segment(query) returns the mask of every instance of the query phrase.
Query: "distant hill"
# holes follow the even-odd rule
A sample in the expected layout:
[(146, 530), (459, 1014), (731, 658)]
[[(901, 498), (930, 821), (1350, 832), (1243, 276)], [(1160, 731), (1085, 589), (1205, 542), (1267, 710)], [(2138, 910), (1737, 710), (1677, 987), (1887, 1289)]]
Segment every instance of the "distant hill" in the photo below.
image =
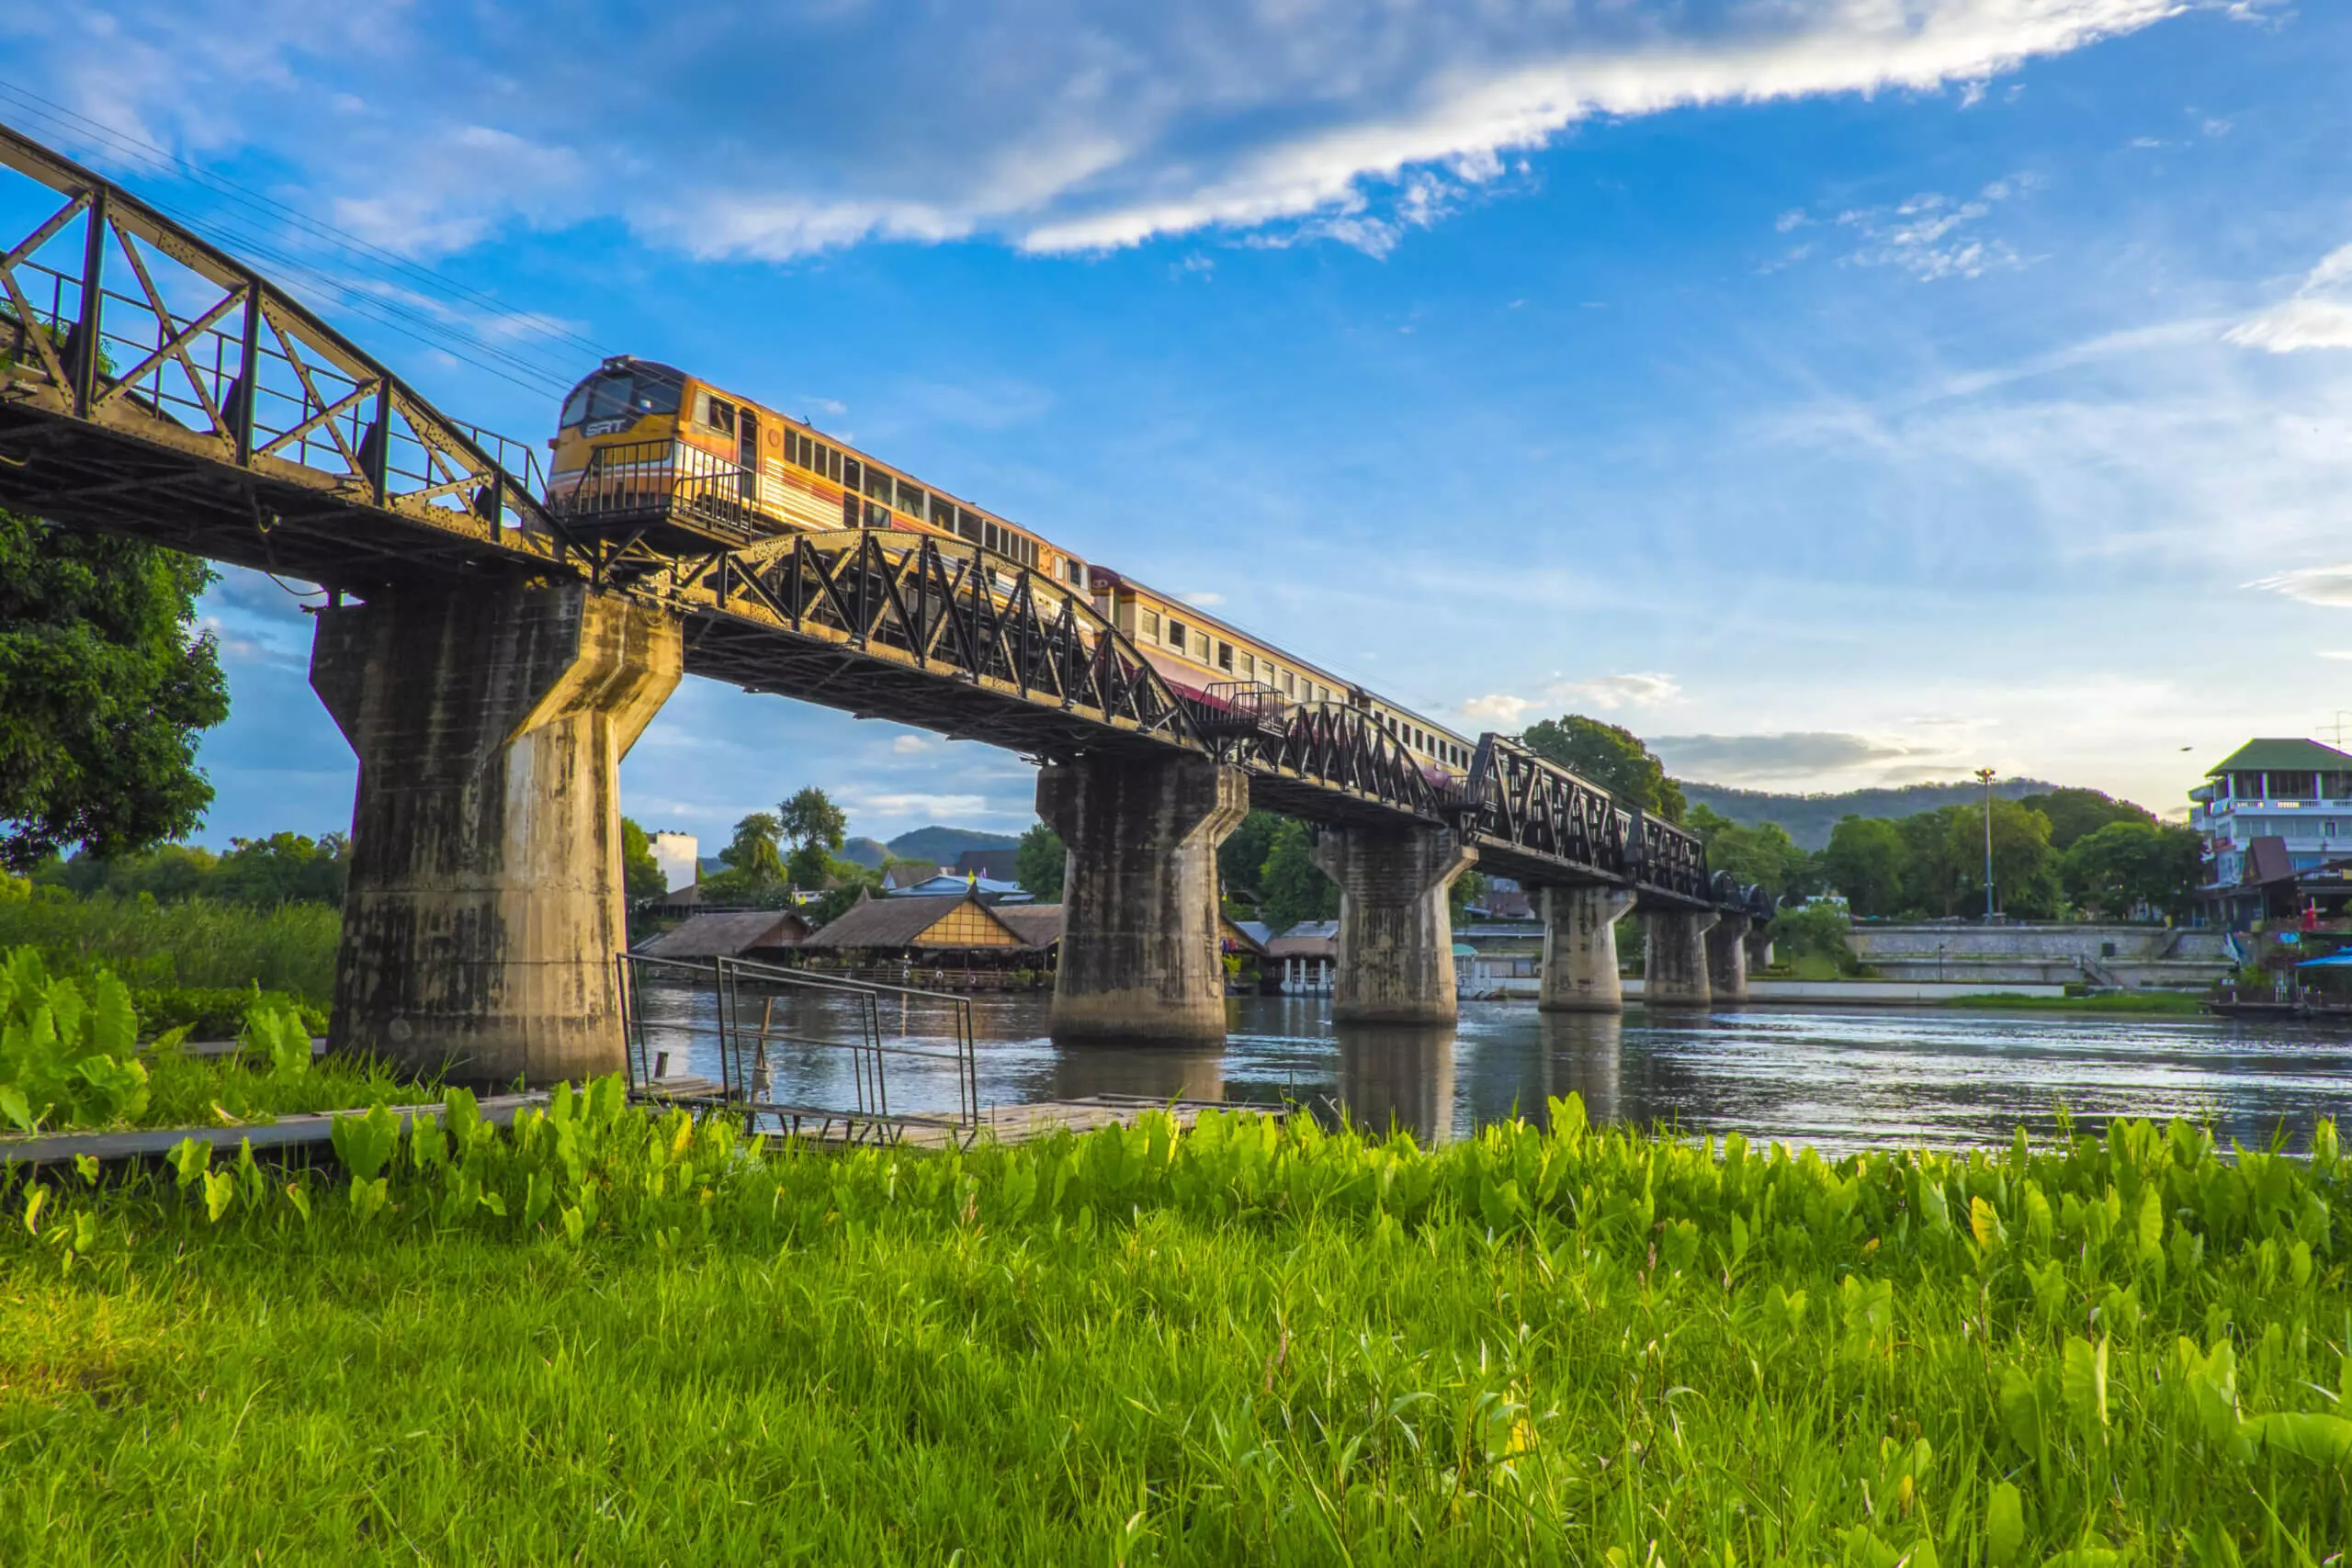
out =
[[(1951, 806), (1982, 802), (1983, 787), (1973, 781), (1860, 789), (1835, 794), (1792, 795), (1742, 789), (1688, 781), (1677, 781), (1688, 803), (1702, 805), (1742, 826), (1756, 826), (1768, 821), (1778, 823), (1803, 849), (1825, 849), (1837, 820), (1850, 814), (1867, 818), (1902, 818)], [(1996, 796), (2011, 799), (2053, 790), (2057, 785), (2036, 780), (2012, 779), (1993, 784)]]
[(1018, 845), (1018, 837), (970, 829), (933, 825), (906, 832), (888, 841), (888, 854), (901, 860), (922, 861), (950, 866), (965, 850), (1010, 848)]
[(871, 838), (860, 837), (847, 840), (841, 852), (842, 858), (865, 866), (878, 868), (890, 858), (891, 852), (887, 843)]

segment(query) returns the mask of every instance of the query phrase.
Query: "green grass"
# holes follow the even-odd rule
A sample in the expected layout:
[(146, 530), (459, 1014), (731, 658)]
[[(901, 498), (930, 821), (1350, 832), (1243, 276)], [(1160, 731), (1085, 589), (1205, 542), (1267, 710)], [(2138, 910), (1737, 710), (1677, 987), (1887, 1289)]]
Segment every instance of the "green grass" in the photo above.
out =
[(284, 1115), (370, 1106), (379, 1102), (397, 1104), (430, 1101), (438, 1098), (438, 1086), (408, 1079), (372, 1058), (322, 1057), (302, 1073), (281, 1073), (265, 1063), (231, 1056), (191, 1056), (168, 1049), (141, 1055), (148, 1071), (149, 1101), (131, 1123), (141, 1128), (164, 1128), (267, 1122)]
[(725, 1125), (628, 1111), (609, 1082), (497, 1134), (454, 1104), (455, 1133), (406, 1143), (388, 1112), (338, 1138), (348, 1184), (241, 1163), (92, 1189), (72, 1175), (10, 1194), (0, 1274), (0, 1561), (33, 1562), (1315, 1562), (1867, 1563), (2324, 1562), (2352, 1531), (2352, 1423), (2337, 1418), (2352, 1303), (2334, 1223), (2351, 1186), (2325, 1123), (2311, 1160), (2218, 1153), (2196, 1128), (2134, 1123), (1993, 1156), (1876, 1155), (1840, 1161), (1585, 1129), (1574, 1101), (1555, 1104), (1551, 1134), (1513, 1123), (1440, 1151), (1214, 1114), (1181, 1137), (1164, 1121), (1010, 1151), (748, 1156)]
[(2195, 994), (2146, 991), (2128, 991), (2092, 996), (2047, 998), (2010, 993), (1990, 993), (1950, 998), (1939, 1004), (1950, 1008), (2123, 1015), (2197, 1015), (2202, 1013), (2202, 998)]
[(109, 968), (132, 987), (243, 987), (257, 983), (264, 990), (287, 992), (317, 1009), (331, 1003), (335, 953), (340, 932), (339, 911), (320, 904), (288, 904), (270, 909), (198, 900), (165, 904), (99, 896), (83, 899), (42, 897), (0, 904), (0, 950), (24, 944), (39, 948), (52, 973), (79, 976), (99, 967)]

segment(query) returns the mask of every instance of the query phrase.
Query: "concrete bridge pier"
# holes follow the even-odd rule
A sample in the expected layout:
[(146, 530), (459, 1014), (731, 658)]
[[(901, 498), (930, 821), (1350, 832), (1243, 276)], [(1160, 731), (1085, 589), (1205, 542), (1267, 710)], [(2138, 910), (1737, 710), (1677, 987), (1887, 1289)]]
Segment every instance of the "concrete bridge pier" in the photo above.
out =
[(1335, 1021), (1394, 1023), (1448, 1023), (1457, 1018), (1458, 1005), (1448, 893), (1454, 881), (1476, 862), (1476, 854), (1448, 829), (1344, 827), (1322, 830), (1314, 848), (1315, 862), (1338, 884), (1341, 894), (1333, 1015)]
[(310, 680), (360, 760), (330, 1043), (335, 1052), (372, 1051), (409, 1071), (444, 1070), (456, 1082), (504, 1086), (520, 1077), (534, 1085), (618, 1070), (624, 1056), (613, 956), (627, 946), (616, 765), (676, 684), (684, 669), (681, 623), (667, 615), (568, 583), (486, 582), (393, 590), (362, 604), (330, 608), (318, 615)]
[(1748, 964), (1747, 942), (1753, 918), (1744, 914), (1724, 914), (1704, 934), (1707, 978), (1712, 1000), (1718, 1002), (1736, 1002), (1746, 999)]
[(1220, 950), (1221, 919), (1215, 850), (1248, 813), (1248, 777), (1240, 771), (1190, 753), (1160, 756), (1086, 755), (1041, 769), (1036, 791), (1037, 813), (1062, 837), (1066, 849), (1064, 931), (1048, 1025), (1052, 1038), (1060, 1043), (1222, 1042), (1226, 1032), (1225, 976)]
[(1622, 1012), (1624, 1005), (1616, 940), (1616, 924), (1634, 907), (1634, 896), (1630, 890), (1597, 885), (1545, 887), (1540, 894), (1545, 927), (1538, 1008), (1544, 1012)]
[(1719, 917), (1712, 910), (1656, 908), (1643, 910), (1645, 942), (1644, 1000), (1649, 1006), (1708, 1006), (1711, 1001), (1706, 936)]
[(1773, 943), (1770, 934), (1769, 922), (1750, 919), (1750, 928), (1745, 934), (1747, 969), (1751, 973), (1769, 967), (1773, 961)]

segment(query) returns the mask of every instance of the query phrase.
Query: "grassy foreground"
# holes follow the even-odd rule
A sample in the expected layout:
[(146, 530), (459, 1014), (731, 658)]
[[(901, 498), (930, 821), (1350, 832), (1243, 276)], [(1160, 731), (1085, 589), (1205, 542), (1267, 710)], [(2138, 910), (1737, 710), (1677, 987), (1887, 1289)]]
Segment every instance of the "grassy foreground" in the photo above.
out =
[(127, 1186), (15, 1181), (0, 1264), (0, 1561), (229, 1562), (1461, 1562), (1975, 1563), (2324, 1562), (2352, 1535), (2352, 1422), (2339, 1417), (2352, 1300), (2334, 1228), (2348, 1183), (2327, 1122), (2308, 1158), (2218, 1152), (2196, 1128), (2129, 1123), (1991, 1157), (1896, 1153), (1838, 1161), (1589, 1129), (1575, 1100), (1554, 1103), (1549, 1133), (1515, 1123), (1437, 1152), (1233, 1114), (967, 1155), (747, 1153), (726, 1125), (639, 1114), (608, 1080), (497, 1134), (452, 1094), (451, 1130), (409, 1138), (390, 1111), (344, 1129), (341, 1178), (183, 1156)]

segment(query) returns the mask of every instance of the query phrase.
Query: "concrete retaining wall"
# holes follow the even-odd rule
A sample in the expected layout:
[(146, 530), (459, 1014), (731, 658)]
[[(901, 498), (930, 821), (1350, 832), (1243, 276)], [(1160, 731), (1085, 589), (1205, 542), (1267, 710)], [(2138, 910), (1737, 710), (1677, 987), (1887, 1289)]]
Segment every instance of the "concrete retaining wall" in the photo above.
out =
[[(1847, 981), (1776, 980), (1749, 978), (1745, 1002), (1726, 1005), (1902, 1006), (1937, 1005), (1990, 992), (2043, 999), (2064, 997), (2064, 986), (2022, 983), (1996, 986), (1880, 980)], [(1504, 1000), (1535, 999), (1539, 982), (1533, 978), (1521, 977), (1491, 981), (1473, 994), (1465, 992), (1464, 1000), (1493, 999), (1498, 992)], [(1625, 998), (1630, 1002), (1641, 1000), (1645, 983), (1631, 978), (1622, 981)]]
[(1981, 926), (1960, 922), (1930, 922), (1907, 925), (1857, 925), (1848, 939), (1857, 956), (1885, 980), (1954, 984), (1977, 990), (2027, 984), (2085, 983), (2135, 987), (2202, 988), (2231, 970), (2219, 931), (2117, 924), (2073, 924)]

